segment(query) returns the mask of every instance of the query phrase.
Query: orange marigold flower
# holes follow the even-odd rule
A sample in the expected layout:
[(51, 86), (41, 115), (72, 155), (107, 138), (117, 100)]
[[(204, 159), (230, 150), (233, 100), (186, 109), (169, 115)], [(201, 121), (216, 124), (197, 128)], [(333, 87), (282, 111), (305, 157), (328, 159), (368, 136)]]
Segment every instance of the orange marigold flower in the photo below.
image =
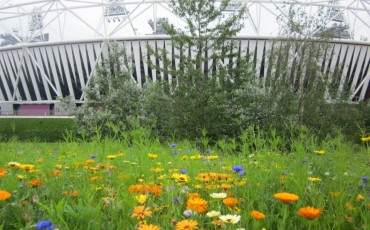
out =
[(354, 206), (350, 203), (348, 202), (347, 201), (346, 206), (349, 210), (355, 210)]
[(152, 211), (149, 210), (149, 208), (145, 208), (145, 206), (136, 206), (138, 207), (134, 207), (134, 208), (132, 216), (133, 217), (138, 218), (136, 219), (141, 220), (148, 216), (149, 217), (153, 216), (152, 215)]
[(283, 192), (284, 193), (280, 193), (274, 194), (274, 197), (278, 199), (284, 203), (291, 203), (295, 201), (299, 200), (299, 196), (298, 196), (294, 194)]
[(207, 205), (207, 201), (201, 198), (191, 198), (187, 200), (187, 209), (193, 210), (194, 211), (198, 213), (202, 213), (206, 211), (207, 210), (206, 205)]
[(225, 198), (223, 201), (223, 203), (229, 207), (233, 207), (237, 205), (239, 203), (238, 199), (230, 197), (231, 198)]
[(160, 227), (159, 226), (150, 224), (151, 225), (146, 224), (142, 224), (144, 225), (139, 226), (137, 230), (160, 230)]
[(221, 220), (213, 220), (212, 223), (217, 226), (221, 226), (222, 222)]
[(188, 199), (193, 198), (200, 198), (201, 197), (199, 193), (188, 193), (187, 196)]
[(185, 219), (187, 220), (183, 220), (179, 222), (177, 222), (176, 226), (176, 230), (189, 230), (198, 229), (198, 222), (195, 220), (189, 220)]
[(308, 219), (312, 220), (320, 216), (322, 213), (320, 209), (317, 209), (313, 207), (309, 206), (299, 209), (298, 213), (299, 215)]
[(250, 212), (250, 216), (258, 220), (264, 219), (265, 217), (266, 216), (262, 213), (258, 211), (254, 210)]
[(5, 200), (11, 197), (11, 193), (8, 192), (4, 190), (0, 190), (0, 198), (1, 202), (3, 200)]
[(41, 181), (39, 179), (35, 179), (35, 180), (29, 182), (29, 184), (33, 187), (37, 187), (41, 185)]
[(338, 197), (340, 194), (340, 192), (336, 192), (338, 191), (334, 192), (330, 192), (330, 195), (334, 197)]
[(0, 169), (0, 177), (4, 177), (6, 174), (7, 173), (6, 170), (5, 170), (1, 168)]
[(56, 169), (56, 170), (53, 171), (53, 176), (55, 177), (62, 176), (62, 172), (61, 171)]

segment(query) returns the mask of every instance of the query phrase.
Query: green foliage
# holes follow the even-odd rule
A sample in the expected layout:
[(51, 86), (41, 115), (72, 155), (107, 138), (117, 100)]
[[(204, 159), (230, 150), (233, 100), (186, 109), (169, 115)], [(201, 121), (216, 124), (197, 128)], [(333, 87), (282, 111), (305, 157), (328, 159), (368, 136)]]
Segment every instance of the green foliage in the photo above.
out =
[(163, 67), (150, 63), (154, 68), (172, 77), (172, 84), (160, 84), (165, 87), (163, 92), (167, 93), (171, 100), (166, 102), (166, 107), (170, 109), (167, 116), (163, 117), (178, 137), (193, 138), (201, 137), (202, 130), (207, 130), (207, 135), (212, 138), (219, 138), (223, 136), (231, 136), (239, 131), (240, 117), (241, 108), (247, 103), (244, 99), (246, 92), (242, 95), (239, 91), (249, 91), (247, 85), (251, 84), (252, 75), (245, 54), (239, 56), (238, 50), (235, 49), (237, 41), (228, 40), (239, 32), (242, 27), (242, 22), (245, 16), (246, 8), (243, 6), (231, 16), (225, 19), (222, 13), (230, 1), (224, 1), (218, 6), (216, 1), (192, 1), (171, 1), (171, 8), (173, 12), (183, 18), (187, 24), (185, 31), (172, 25), (164, 26), (164, 30), (171, 38), (172, 45), (178, 52), (173, 58), (179, 62), (178, 67), (170, 64), (175, 60), (169, 60), (165, 50), (155, 50), (148, 46), (149, 53), (164, 62)]
[(76, 124), (79, 133), (88, 137), (101, 133), (104, 135), (108, 134), (109, 127), (106, 126), (107, 122), (112, 123), (121, 130), (125, 130), (131, 127), (132, 123), (136, 120), (139, 115), (140, 108), (139, 103), (141, 91), (130, 75), (130, 61), (126, 54), (125, 50), (116, 43), (109, 43), (109, 55), (103, 60), (101, 65), (97, 68), (96, 73), (90, 80), (89, 84), (84, 90), (85, 98), (85, 102), (82, 106), (78, 108), (72, 113), (76, 118)]
[[(82, 140), (92, 139), (99, 142), (108, 136), (117, 139), (134, 140), (133, 136), (125, 132), (139, 128), (161, 139), (179, 138), (199, 140), (198, 145), (204, 146), (203, 140), (213, 143), (223, 140), (233, 139), (236, 144), (251, 142), (245, 149), (261, 148), (265, 143), (257, 143), (251, 138), (237, 139), (247, 131), (250, 135), (262, 135), (272, 137), (273, 149), (282, 151), (294, 148), (293, 144), (288, 146), (281, 145), (281, 139), (287, 140), (306, 128), (323, 139), (341, 132), (347, 136), (357, 136), (362, 132), (369, 130), (369, 106), (365, 102), (358, 105), (348, 104), (347, 99), (351, 92), (345, 87), (338, 91), (339, 77), (342, 73), (338, 68), (324, 70), (321, 65), (321, 59), (331, 47), (326, 38), (312, 39), (311, 34), (322, 29), (327, 16), (321, 8), (318, 15), (309, 15), (304, 5), (291, 6), (280, 20), (283, 24), (280, 32), (286, 38), (274, 43), (266, 61), (266, 76), (262, 78), (256, 74), (255, 65), (258, 60), (252, 60), (251, 55), (239, 50), (238, 40), (232, 38), (241, 29), (247, 8), (243, 7), (226, 19), (222, 13), (230, 1), (173, 0), (170, 5), (173, 12), (183, 18), (188, 26), (181, 30), (174, 25), (164, 25), (163, 29), (171, 38), (171, 45), (176, 52), (167, 53), (167, 49), (160, 49), (148, 46), (148, 59), (150, 67), (155, 69), (163, 78), (152, 82), (147, 82), (141, 90), (131, 77), (131, 57), (127, 57), (125, 50), (116, 43), (109, 43), (109, 55), (105, 57), (84, 91), (85, 104), (74, 112), (76, 119), (77, 129)], [(67, 108), (71, 110), (70, 102), (67, 98), (63, 100)], [(64, 137), (69, 141), (73, 137), (67, 132)]]
[(64, 140), (63, 139), (64, 132), (73, 130), (74, 122), (73, 118), (0, 118), (0, 141), (8, 141), (14, 139), (14, 138), (20, 141), (27, 141), (34, 140), (38, 141), (55, 142)]

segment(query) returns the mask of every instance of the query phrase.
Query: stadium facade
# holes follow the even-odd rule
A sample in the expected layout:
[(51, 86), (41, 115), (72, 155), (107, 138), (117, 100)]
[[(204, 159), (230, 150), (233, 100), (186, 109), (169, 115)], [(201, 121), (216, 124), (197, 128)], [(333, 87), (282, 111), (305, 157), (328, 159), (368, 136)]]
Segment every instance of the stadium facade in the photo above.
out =
[[(173, 77), (159, 73), (148, 65), (149, 59), (163, 66), (163, 64), (153, 56), (148, 56), (147, 46), (166, 49), (170, 60), (177, 60), (173, 57), (180, 52), (173, 48), (169, 36), (162, 35), (161, 24), (181, 20), (173, 16), (166, 6), (167, 1), (24, 1), (10, 6), (6, 1), (0, 2), (0, 87), (0, 106), (2, 115), (36, 115), (63, 114), (58, 99), (62, 97), (71, 96), (75, 103), (80, 104), (84, 102), (83, 88), (87, 86), (97, 67), (107, 55), (109, 43), (113, 40), (125, 47), (132, 65), (132, 77), (141, 88), (145, 82), (160, 79), (171, 81)], [(342, 4), (346, 1), (294, 1), (294, 4), (300, 4), (313, 9), (325, 8), (330, 17), (327, 23), (327, 31), (335, 32), (337, 38), (326, 42), (320, 65), (322, 73), (326, 75), (338, 89), (336, 95), (327, 95), (327, 100), (335, 100), (344, 88), (351, 90), (348, 100), (354, 102), (366, 100), (370, 97), (370, 43), (366, 41), (367, 32), (370, 31), (363, 14), (370, 18), (367, 1), (358, 1), (359, 4)], [(271, 51), (287, 40), (283, 37), (275, 35), (266, 36), (262, 30), (261, 13), (255, 15), (251, 9), (266, 10), (274, 15), (273, 7), (283, 7), (288, 1), (269, 1), (234, 1), (225, 15), (231, 14), (243, 4), (249, 6), (248, 19), (249, 31), (254, 31), (253, 35), (247, 36), (245, 31), (231, 40), (236, 41), (238, 51), (252, 55), (257, 77), (263, 81), (273, 63), (269, 63)], [(349, 28), (356, 26), (345, 13), (347, 10), (357, 22), (362, 22), (359, 33)], [(100, 10), (100, 19), (94, 22), (90, 14), (95, 9)], [(161, 10), (166, 12), (167, 17), (157, 17)], [(145, 9), (151, 11), (150, 18), (145, 18)], [(144, 28), (141, 21), (145, 21), (147, 27), (140, 32), (137, 28)], [(315, 36), (326, 31), (312, 31)], [(233, 60), (224, 60), (224, 66)], [(340, 73), (331, 78), (332, 73)]]

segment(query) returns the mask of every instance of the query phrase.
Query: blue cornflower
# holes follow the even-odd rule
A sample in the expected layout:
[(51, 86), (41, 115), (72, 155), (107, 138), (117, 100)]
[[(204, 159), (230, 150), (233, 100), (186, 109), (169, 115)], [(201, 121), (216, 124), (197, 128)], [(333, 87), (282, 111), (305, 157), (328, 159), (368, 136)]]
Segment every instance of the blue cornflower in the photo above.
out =
[(91, 155), (90, 158), (92, 159), (94, 159), (98, 156), (94, 155)]
[(368, 176), (364, 176), (360, 179), (364, 180), (362, 181), (366, 183), (368, 180)]
[(243, 167), (239, 165), (234, 165), (236, 166), (232, 166), (232, 169), (233, 171), (239, 173), (237, 172), (244, 171)]
[(177, 145), (178, 144), (174, 143), (169, 146), (172, 148), (173, 148), (177, 146)]
[(47, 220), (39, 220), (41, 221), (37, 222), (36, 226), (36, 230), (52, 230), (53, 228), (52, 222)]
[(365, 189), (366, 188), (366, 184), (360, 184), (359, 187), (361, 189)]
[(305, 158), (303, 158), (302, 161), (303, 164), (307, 162), (308, 160)]
[(176, 204), (180, 202), (183, 202), (183, 199), (178, 197), (174, 197), (173, 199)]
[(179, 171), (181, 172), (179, 173), (183, 174), (187, 174), (187, 170), (183, 169)]
[(176, 155), (178, 154), (178, 151), (174, 151), (173, 154)]
[(189, 153), (189, 150), (187, 149), (186, 148), (185, 153)]

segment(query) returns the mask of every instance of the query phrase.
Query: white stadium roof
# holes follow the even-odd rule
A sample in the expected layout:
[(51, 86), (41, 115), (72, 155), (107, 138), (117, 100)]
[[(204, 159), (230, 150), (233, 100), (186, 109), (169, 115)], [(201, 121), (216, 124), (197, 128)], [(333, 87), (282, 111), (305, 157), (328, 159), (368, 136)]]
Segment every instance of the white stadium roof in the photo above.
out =
[[(42, 39), (51, 41), (85, 40), (90, 38), (141, 36), (156, 34), (157, 28), (156, 23), (150, 25), (149, 21), (155, 22), (162, 19), (181, 27), (186, 25), (181, 19), (172, 14), (168, 0), (37, 0), (0, 0), (0, 35), (3, 41), (3, 45), (16, 43), (35, 41)], [(248, 9), (248, 16), (244, 23), (244, 28), (239, 35), (246, 36), (277, 36), (279, 28), (276, 20), (279, 15), (284, 15), (288, 5), (292, 5), (304, 7), (309, 15), (314, 15), (318, 8), (323, 8), (326, 12), (331, 11), (331, 16), (327, 23), (328, 27), (335, 20), (339, 18), (347, 25), (351, 40), (367, 40), (370, 36), (370, 1), (360, 0), (342, 0), (332, 1), (310, 0), (283, 1), (273, 0), (233, 0), (230, 10), (224, 15), (230, 14), (244, 3)], [(13, 39), (13, 43), (5, 40)], [(48, 38), (40, 37), (45, 35), (46, 33)]]

